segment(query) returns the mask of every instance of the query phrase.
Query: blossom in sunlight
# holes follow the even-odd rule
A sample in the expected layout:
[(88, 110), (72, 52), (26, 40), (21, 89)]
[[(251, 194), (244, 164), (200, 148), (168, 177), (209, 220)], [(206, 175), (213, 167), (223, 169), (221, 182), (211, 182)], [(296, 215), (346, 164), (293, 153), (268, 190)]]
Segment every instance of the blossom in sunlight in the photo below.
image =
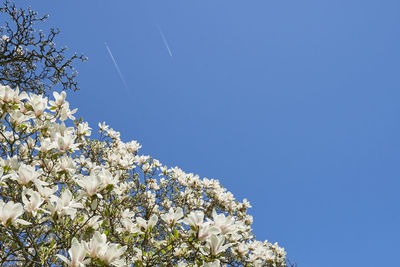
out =
[(74, 218), (78, 208), (83, 208), (83, 205), (75, 200), (73, 198), (72, 193), (68, 190), (63, 191), (60, 198), (54, 195), (51, 196), (51, 201), (56, 203), (54, 207), (52, 204), (52, 214), (57, 211), (58, 212), (71, 216), (72, 218)]
[(161, 215), (161, 219), (165, 222), (170, 225), (173, 225), (179, 222), (179, 221), (183, 216), (183, 211), (181, 207), (178, 207), (175, 212), (173, 208), (170, 208), (168, 213)]
[[(24, 207), (27, 212), (31, 213), (35, 216), (37, 211), (41, 205), (44, 201), (44, 199), (42, 199), (39, 193), (30, 189), (29, 189), (26, 191), (27, 192), (22, 194), (22, 199), (25, 206), (26, 207)], [(29, 201), (27, 197), (25, 196), (29, 195)]]
[(19, 111), (15, 110), (14, 110), (10, 112), (10, 120), (13, 124), (18, 125), (20, 125), (26, 121), (32, 118), (30, 117), (32, 116), (26, 115), (24, 114)]
[(89, 257), (93, 258), (98, 257), (104, 254), (105, 251), (107, 246), (107, 238), (105, 234), (101, 234), (97, 231), (96, 231), (93, 236), (89, 243), (84, 243), (85, 246), (87, 251), (88, 251)]
[(234, 231), (236, 227), (234, 218), (233, 218), (229, 216), (227, 217), (223, 214), (217, 214), (215, 210), (213, 210), (213, 214), (214, 226), (218, 227), (224, 235), (225, 234)]
[(51, 196), (58, 190), (58, 187), (56, 185), (51, 188), (47, 187), (43, 187), (39, 185), (37, 185), (37, 187), (38, 191), (43, 198), (47, 200)]
[[(28, 165), (22, 164), (21, 164), (16, 175), (13, 175), (11, 179), (12, 179), (16, 180), (19, 184), (24, 185), (32, 181), (34, 182), (41, 174), (41, 172), (40, 171), (36, 171), (34, 167)], [(40, 184), (42, 185), (47, 184), (42, 182)]]
[(218, 260), (214, 260), (216, 261), (205, 263), (201, 266), (204, 267), (220, 267), (221, 265), (220, 266), (220, 261)]
[(53, 142), (50, 138), (45, 138), (41, 140), (40, 139), (40, 144), (39, 151), (43, 153), (44, 153), (52, 149), (57, 147), (57, 144)]
[(18, 223), (25, 225), (31, 224), (30, 223), (18, 218), (19, 217), (24, 213), (22, 205), (19, 203), (15, 203), (12, 201), (5, 203), (0, 198), (0, 220), (3, 225), (7, 224), (8, 220), (12, 220), (11, 221), (13, 224)]
[(213, 234), (219, 234), (221, 231), (218, 227), (214, 226), (209, 223), (203, 223), (199, 225), (199, 230), (197, 236), (199, 240), (203, 241)]
[(82, 122), (84, 123), (80, 123), (77, 128), (77, 135), (81, 135), (90, 136), (91, 134), (91, 128), (89, 127), (87, 122)]
[(112, 243), (114, 244), (109, 244), (105, 249), (105, 250), (104, 254), (100, 256), (100, 259), (106, 263), (107, 264), (112, 264), (118, 266), (123, 263), (117, 259), (126, 251), (127, 247), (128, 246), (124, 246), (122, 247), (117, 244)]
[(6, 35), (2, 35), (1, 39), (3, 43), (4, 42), (8, 42), (9, 41), (9, 37)]
[(118, 183), (119, 179), (118, 178), (120, 177), (112, 175), (109, 171), (102, 169), (102, 170), (97, 172), (96, 175), (97, 178), (100, 182), (102, 184), (105, 186), (110, 185), (115, 185)]
[(212, 234), (210, 238), (207, 240), (207, 244), (209, 245), (211, 255), (217, 255), (225, 250), (231, 246), (231, 244), (229, 244), (223, 245), (225, 241), (225, 238), (222, 236), (218, 236), (214, 234)]
[(74, 120), (76, 118), (72, 115), (75, 113), (76, 113), (77, 109), (75, 109), (71, 111), (69, 108), (69, 104), (70, 103), (66, 102), (62, 105), (62, 107), (60, 111), (60, 120), (63, 121), (67, 120), (68, 119)]
[(54, 92), (53, 91), (53, 95), (55, 100), (53, 101), (49, 101), (49, 104), (54, 107), (60, 107), (64, 104), (66, 96), (66, 92), (64, 91), (60, 92), (62, 93)]
[(202, 224), (204, 220), (204, 213), (201, 211), (193, 211), (182, 221), (186, 224), (192, 227), (194, 227), (198, 226)]
[(47, 97), (39, 96), (41, 95), (31, 94), (30, 97), (30, 103), (33, 110), (34, 115), (39, 118), (44, 112), (44, 111), (47, 107), (47, 101), (48, 101)]
[(76, 238), (73, 238), (71, 243), (71, 247), (68, 251), (71, 260), (62, 255), (57, 255), (60, 259), (64, 261), (68, 266), (73, 267), (78, 267), (85, 266), (90, 260), (91, 259), (85, 260), (84, 259), (86, 256), (87, 252), (83, 243), (79, 242)]
[(73, 134), (69, 133), (66, 133), (62, 136), (58, 134), (57, 139), (56, 137), (57, 143), (57, 147), (61, 152), (65, 152), (69, 150), (73, 150), (73, 151), (77, 149), (78, 145), (77, 146), (74, 142), (75, 138)]
[(107, 242), (107, 238), (105, 234), (100, 234), (100, 232), (96, 231), (93, 236), (89, 243), (84, 243), (86, 250), (88, 251), (89, 257), (93, 258), (97, 258), (101, 259), (104, 263), (108, 264), (118, 265), (118, 261), (120, 256), (125, 252), (127, 248), (126, 246), (122, 247), (117, 244), (110, 244)]
[(158, 219), (157, 215), (153, 214), (149, 219), (148, 221), (140, 217), (136, 218), (136, 221), (139, 226), (145, 230), (146, 230), (155, 226), (158, 220)]
[(87, 194), (87, 195), (91, 196), (96, 195), (101, 198), (102, 197), (100, 193), (99, 195), (98, 192), (103, 188), (103, 184), (100, 180), (98, 176), (92, 175), (90, 176), (84, 176), (79, 179), (76, 180), (76, 183), (84, 189)]
[(11, 103), (18, 103), (23, 99), (29, 98), (25, 92), (19, 93), (19, 89), (14, 90), (7, 86), (1, 85), (0, 86), (0, 102)]

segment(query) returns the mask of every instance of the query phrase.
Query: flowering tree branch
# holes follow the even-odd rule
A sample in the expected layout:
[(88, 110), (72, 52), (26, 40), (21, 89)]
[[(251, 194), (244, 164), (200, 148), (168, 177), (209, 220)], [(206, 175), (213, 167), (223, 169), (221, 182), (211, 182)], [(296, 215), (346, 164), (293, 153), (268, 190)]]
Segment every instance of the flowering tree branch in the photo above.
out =
[(0, 28), (0, 83), (9, 85), (13, 87), (18, 87), (24, 91), (38, 93), (47, 93), (55, 86), (59, 84), (63, 90), (71, 89), (75, 91), (78, 89), (76, 78), (77, 73), (72, 65), (74, 61), (79, 60), (83, 62), (88, 59), (82, 55), (73, 54), (71, 57), (66, 57), (67, 47), (57, 48), (54, 42), (55, 37), (59, 34), (59, 30), (51, 28), (46, 35), (42, 30), (36, 31), (35, 24), (45, 22), (48, 16), (38, 16), (38, 13), (29, 8), (26, 10), (16, 8), (15, 4), (7, 1), (0, 8), (0, 12), (5, 20), (5, 25)]
[(7, 86), (0, 86), (0, 147), (2, 156), (0, 162), (0, 263), (5, 266), (24, 264), (47, 266), (63, 264), (70, 266), (157, 266), (161, 265), (192, 266), (286, 266), (284, 249), (275, 244), (255, 240), (251, 229), (252, 217), (246, 213), (251, 204), (246, 200), (240, 202), (215, 179), (201, 179), (196, 175), (184, 172), (178, 168), (168, 168), (152, 157), (138, 154), (140, 146), (136, 141), (125, 143), (120, 140), (120, 134), (103, 123), (99, 125), (101, 137), (97, 139), (91, 138), (91, 129), (87, 123), (74, 118), (75, 110), (70, 110), (65, 93), (54, 93), (54, 99), (50, 101), (42, 95), (22, 93)]

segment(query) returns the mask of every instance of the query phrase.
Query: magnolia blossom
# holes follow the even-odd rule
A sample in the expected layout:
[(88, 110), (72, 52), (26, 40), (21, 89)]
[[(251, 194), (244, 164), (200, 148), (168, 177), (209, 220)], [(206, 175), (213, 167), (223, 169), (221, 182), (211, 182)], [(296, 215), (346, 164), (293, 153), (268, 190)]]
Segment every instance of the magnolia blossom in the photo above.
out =
[(170, 225), (174, 225), (174, 224), (179, 222), (179, 221), (183, 216), (183, 211), (181, 207), (178, 207), (175, 212), (173, 208), (170, 208), (169, 212), (165, 214), (161, 215), (161, 219), (165, 222)]
[(118, 182), (119, 181), (118, 176), (114, 176), (107, 170), (102, 169), (96, 173), (96, 176), (101, 183), (105, 186), (110, 185), (116, 185)]
[(136, 218), (136, 221), (139, 226), (145, 230), (146, 230), (155, 226), (158, 220), (158, 219), (157, 215), (153, 214), (149, 219), (148, 221), (140, 217)]
[(27, 94), (24, 92), (20, 93), (19, 90), (19, 89), (14, 90), (7, 86), (0, 85), (0, 100), (1, 102), (10, 103), (18, 103), (22, 100), (28, 98)]
[(88, 124), (87, 122), (82, 122), (84, 123), (80, 123), (77, 128), (77, 135), (81, 135), (90, 136), (91, 134), (91, 129)]
[(30, 97), (30, 103), (33, 110), (34, 115), (39, 118), (44, 112), (44, 111), (47, 107), (47, 101), (48, 101), (47, 97), (44, 97), (39, 95), (31, 94)]
[(9, 37), (6, 35), (2, 35), (1, 40), (4, 42), (8, 42), (9, 41)]
[(107, 264), (112, 264), (116, 266), (124, 265), (122, 260), (117, 259), (126, 251), (127, 247), (128, 246), (124, 246), (122, 247), (117, 244), (113, 244), (110, 244), (105, 247), (105, 251), (103, 255), (100, 256), (100, 259)]
[(71, 248), (68, 250), (71, 260), (70, 260), (64, 256), (58, 254), (57, 256), (71, 267), (81, 267), (86, 265), (90, 260), (91, 259), (84, 260), (85, 256), (86, 256), (87, 252), (85, 248), (84, 243), (79, 242), (76, 238), (73, 238), (71, 244)]
[(63, 121), (67, 120), (68, 119), (74, 120), (76, 118), (72, 115), (75, 113), (76, 113), (77, 109), (75, 109), (71, 111), (69, 108), (69, 103), (67, 102), (65, 102), (60, 111), (60, 120)]
[(32, 118), (31, 117), (30, 115), (26, 115), (16, 110), (14, 110), (10, 112), (10, 119), (12, 123), (16, 125), (20, 125), (26, 121)]
[(53, 186), (52, 188), (46, 187), (42, 187), (41, 185), (37, 185), (37, 188), (39, 193), (43, 198), (47, 200), (56, 192), (57, 192), (58, 188), (57, 186)]
[(213, 234), (218, 234), (222, 231), (217, 227), (213, 226), (209, 223), (203, 223), (199, 225), (199, 229), (198, 231), (197, 238), (202, 241), (208, 239), (208, 237), (212, 235)]
[[(34, 167), (28, 165), (22, 164), (21, 164), (16, 175), (12, 176), (12, 179), (16, 180), (19, 184), (24, 185), (32, 181), (37, 181), (37, 179), (41, 174), (41, 172), (40, 171), (36, 171)], [(39, 184), (44, 185), (47, 183), (41, 182), (39, 182)]]
[(210, 253), (215, 256), (222, 252), (231, 246), (231, 244), (229, 244), (223, 245), (225, 241), (225, 238), (222, 236), (218, 236), (214, 234), (212, 234), (210, 238), (210, 239), (207, 240), (207, 244), (209, 245)]
[(119, 257), (125, 252), (127, 248), (126, 246), (122, 247), (116, 244), (110, 244), (107, 242), (107, 238), (105, 234), (101, 234), (96, 231), (93, 236), (89, 243), (84, 243), (85, 247), (88, 252), (88, 256), (92, 258), (97, 258), (101, 259), (104, 263), (108, 264), (112, 264), (116, 266), (120, 265), (120, 261)]
[(12, 201), (5, 203), (0, 199), (0, 220), (3, 225), (6, 225), (9, 219), (14, 224), (19, 223), (25, 225), (29, 225), (30, 223), (18, 218), (19, 217), (24, 213), (22, 205), (19, 203), (15, 203)]
[[(36, 213), (39, 208), (44, 201), (44, 199), (42, 199), (39, 193), (30, 189), (29, 189), (26, 191), (27, 192), (22, 194), (22, 199), (25, 206), (25, 210), (30, 213), (32, 213), (35, 217), (36, 215)], [(29, 200), (27, 199), (26, 195), (29, 195)]]
[(76, 180), (76, 183), (84, 189), (87, 194), (87, 195), (91, 196), (96, 195), (101, 198), (102, 197), (100, 193), (99, 195), (98, 192), (103, 188), (103, 184), (98, 176), (90, 175), (92, 176), (84, 176), (79, 179)]
[(57, 143), (57, 147), (59, 151), (64, 152), (68, 151), (69, 150), (73, 150), (73, 151), (77, 149), (78, 145), (74, 143), (75, 136), (71, 133), (66, 133), (62, 136), (63, 135), (59, 135), (56, 137)]
[(220, 262), (218, 259), (212, 262), (208, 262), (203, 264), (202, 267), (220, 267), (221, 265), (220, 266)]
[(52, 209), (52, 214), (57, 211), (59, 213), (68, 215), (74, 218), (78, 208), (83, 208), (82, 204), (73, 199), (73, 196), (71, 192), (67, 189), (67, 190), (63, 191), (60, 197), (53, 195), (50, 198), (52, 202), (55, 202), (55, 206), (51, 205)]
[(235, 230), (236, 227), (234, 218), (229, 216), (227, 217), (223, 214), (217, 214), (215, 210), (213, 210), (213, 215), (214, 225), (220, 229), (223, 234), (229, 233)]
[(204, 213), (201, 211), (193, 211), (182, 221), (186, 224), (192, 227), (194, 227), (198, 226), (202, 224), (204, 220)]
[(89, 243), (84, 243), (85, 246), (87, 251), (88, 251), (89, 257), (94, 258), (104, 255), (107, 245), (107, 238), (105, 234), (101, 234), (97, 231), (96, 231), (93, 236)]
[(49, 101), (49, 103), (52, 107), (57, 108), (61, 107), (64, 104), (66, 96), (66, 92), (64, 91), (60, 93), (56, 92), (53, 92), (53, 95), (55, 100), (53, 101)]

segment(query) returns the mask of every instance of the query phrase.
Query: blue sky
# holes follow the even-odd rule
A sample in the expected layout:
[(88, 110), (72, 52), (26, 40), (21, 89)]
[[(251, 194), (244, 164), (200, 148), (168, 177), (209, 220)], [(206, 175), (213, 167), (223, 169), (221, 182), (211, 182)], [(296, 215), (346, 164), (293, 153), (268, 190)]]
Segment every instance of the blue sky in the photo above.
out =
[[(20, 1), (20, 5), (31, 4), (34, 9), (50, 14), (49, 24), (59, 27), (63, 32), (56, 43), (61, 46), (67, 44), (73, 51), (84, 52), (90, 60), (78, 66), (81, 91), (69, 94), (71, 105), (79, 108), (79, 114), (95, 129), (98, 122), (105, 121), (120, 132), (124, 140), (137, 139), (143, 146), (142, 153), (150, 154), (169, 166), (176, 166), (204, 177), (217, 179), (239, 199), (248, 198), (253, 206), (250, 212), (254, 217), (254, 229), (257, 239), (275, 241), (287, 249), (289, 258), (300, 266), (314, 267), (361, 266), (394, 266), (398, 261), (400, 230), (399, 202), (400, 116), (400, 1), (343, 0), (329, 1), (258, 0), (246, 1), (224, 0), (180, 1), (175, 0), (117, 1)], [(109, 46), (128, 85), (124, 86), (105, 47), (105, 41)], [(171, 57), (159, 31), (158, 26), (163, 33), (173, 56)]]

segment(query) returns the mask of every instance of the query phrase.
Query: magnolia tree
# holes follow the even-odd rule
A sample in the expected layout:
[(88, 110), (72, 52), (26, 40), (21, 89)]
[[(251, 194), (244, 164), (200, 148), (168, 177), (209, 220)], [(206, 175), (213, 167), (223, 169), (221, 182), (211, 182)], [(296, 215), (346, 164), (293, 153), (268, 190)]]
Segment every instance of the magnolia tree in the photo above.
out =
[(87, 123), (74, 118), (75, 110), (70, 110), (65, 93), (54, 92), (54, 99), (50, 101), (42, 95), (22, 93), (7, 86), (0, 86), (0, 253), (0, 266), (52, 266), (56, 265), (79, 266), (274, 266), (286, 266), (284, 249), (275, 244), (255, 240), (251, 227), (252, 217), (246, 213), (251, 204), (246, 200), (240, 202), (216, 180), (199, 177), (176, 168), (168, 168), (152, 157), (138, 154), (139, 144), (135, 141), (125, 143), (120, 140), (120, 134), (103, 123), (99, 125), (100, 137), (91, 139), (91, 129)]

